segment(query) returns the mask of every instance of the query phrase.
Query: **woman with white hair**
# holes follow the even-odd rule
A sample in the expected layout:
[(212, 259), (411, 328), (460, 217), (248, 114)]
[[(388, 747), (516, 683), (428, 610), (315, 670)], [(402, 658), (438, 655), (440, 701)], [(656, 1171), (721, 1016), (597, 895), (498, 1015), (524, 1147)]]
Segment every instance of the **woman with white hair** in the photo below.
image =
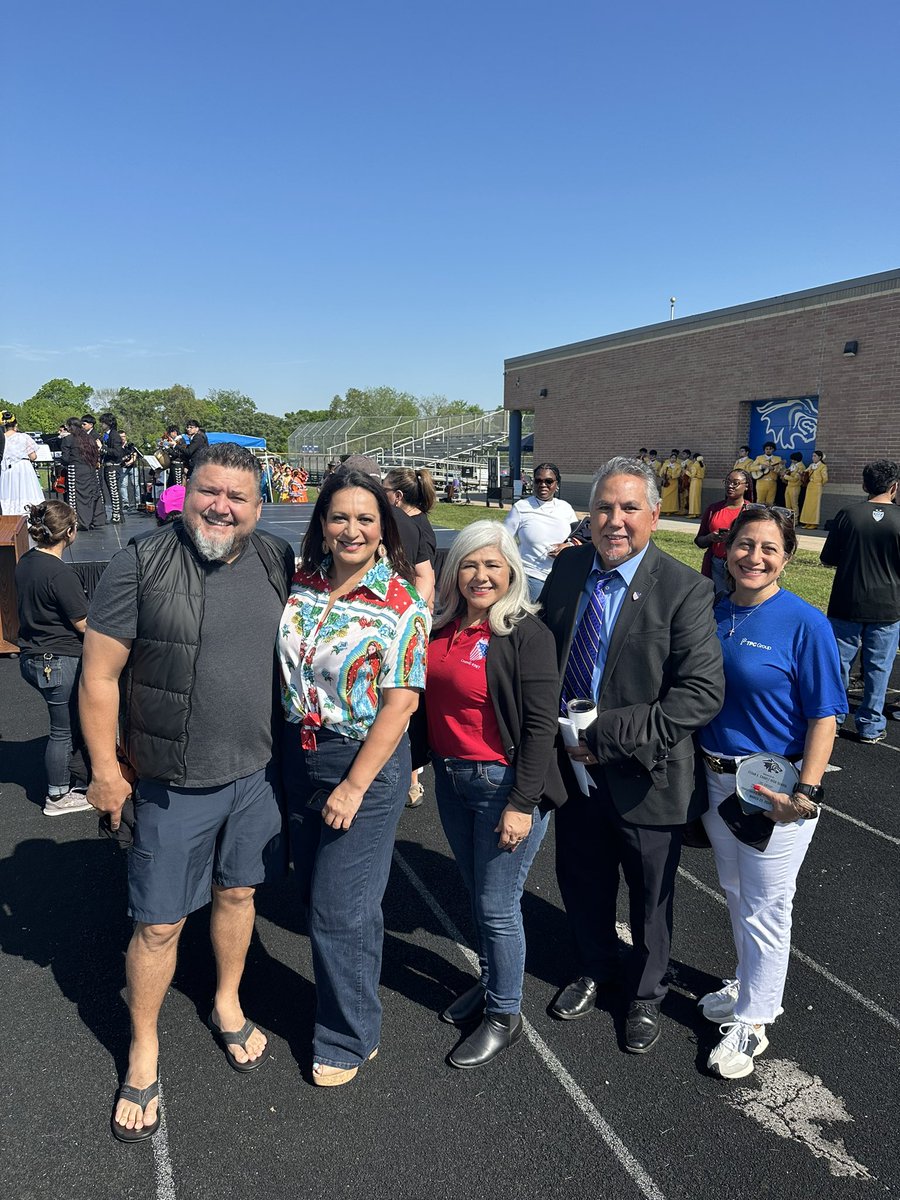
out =
[(509, 531), (499, 523), (480, 520), (458, 534), (445, 561), (437, 594), (426, 698), (429, 742), (434, 763), (436, 796), (442, 824), (471, 900), (481, 971), (480, 979), (440, 1014), (443, 1021), (463, 1028), (481, 1022), (449, 1055), (450, 1064), (465, 1070), (483, 1065), (520, 1039), (525, 953), (521, 898), (528, 872), (544, 836), (550, 807), (566, 799), (554, 752), (559, 696), (559, 678), (553, 634), (536, 618), (520, 554)]

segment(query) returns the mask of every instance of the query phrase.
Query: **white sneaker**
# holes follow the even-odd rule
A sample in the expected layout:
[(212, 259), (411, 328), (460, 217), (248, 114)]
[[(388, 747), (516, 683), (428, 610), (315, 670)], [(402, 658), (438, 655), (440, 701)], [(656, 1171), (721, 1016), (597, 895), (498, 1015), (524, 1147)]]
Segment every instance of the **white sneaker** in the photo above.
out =
[(73, 789), (57, 797), (47, 796), (43, 808), (44, 815), (51, 816), (63, 815), (75, 812), (91, 810), (93, 806), (88, 802), (85, 792)]
[(722, 988), (717, 991), (708, 993), (699, 999), (698, 1006), (706, 1019), (714, 1023), (720, 1024), (731, 1021), (736, 1003), (739, 995), (740, 983), (735, 979), (725, 979)]
[(765, 1034), (765, 1026), (754, 1026), (745, 1022), (737, 1021), (730, 1024), (723, 1024), (719, 1031), (726, 1034), (711, 1053), (707, 1065), (709, 1070), (723, 1078), (743, 1078), (754, 1071), (754, 1058), (765, 1051), (769, 1044)]

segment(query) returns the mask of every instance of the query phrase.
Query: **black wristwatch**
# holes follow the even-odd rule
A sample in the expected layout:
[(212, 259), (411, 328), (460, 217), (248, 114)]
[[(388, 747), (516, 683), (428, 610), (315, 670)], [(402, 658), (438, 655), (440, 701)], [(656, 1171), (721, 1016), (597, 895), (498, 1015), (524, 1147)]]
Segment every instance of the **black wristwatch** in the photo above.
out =
[(814, 803), (817, 804), (824, 800), (825, 791), (822, 785), (815, 785), (799, 783), (793, 789), (793, 794), (801, 794), (805, 796)]

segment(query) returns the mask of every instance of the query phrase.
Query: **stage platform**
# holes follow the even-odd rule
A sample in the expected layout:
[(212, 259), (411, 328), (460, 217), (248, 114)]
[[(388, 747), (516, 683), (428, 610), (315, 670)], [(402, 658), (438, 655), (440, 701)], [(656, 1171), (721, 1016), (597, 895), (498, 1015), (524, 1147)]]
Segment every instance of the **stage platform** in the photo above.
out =
[[(98, 580), (110, 559), (133, 538), (151, 533), (159, 527), (154, 516), (124, 512), (121, 524), (109, 524), (98, 529), (79, 532), (74, 544), (65, 552), (64, 558), (76, 568), (88, 597), (92, 596)], [(259, 527), (285, 538), (299, 554), (300, 544), (308, 526), (314, 505), (309, 503), (300, 505), (282, 504), (264, 504)], [(440, 559), (456, 536), (456, 530), (440, 528), (437, 520), (433, 520)], [(438, 518), (440, 513), (437, 508), (431, 517)]]

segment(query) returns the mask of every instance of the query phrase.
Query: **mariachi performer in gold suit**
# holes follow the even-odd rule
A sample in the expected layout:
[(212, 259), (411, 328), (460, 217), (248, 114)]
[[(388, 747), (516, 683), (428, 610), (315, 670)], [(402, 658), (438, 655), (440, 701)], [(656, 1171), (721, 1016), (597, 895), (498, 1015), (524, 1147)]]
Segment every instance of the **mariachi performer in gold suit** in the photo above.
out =
[(785, 484), (785, 507), (793, 512), (795, 523), (799, 522), (800, 502), (800, 494), (805, 470), (801, 452), (792, 452), (789, 463), (780, 473), (780, 477)]
[(699, 519), (702, 508), (702, 499), (703, 481), (706, 475), (706, 468), (702, 455), (698, 453), (693, 456), (688, 468), (690, 475), (688, 509), (688, 517), (692, 519)]
[(693, 461), (690, 449), (686, 449), (681, 452), (681, 475), (679, 479), (679, 514), (687, 517), (689, 506), (689, 492), (691, 477), (691, 465)]
[(673, 450), (667, 460), (663, 463), (659, 476), (661, 495), (660, 515), (679, 515), (679, 481), (682, 470), (678, 458), (678, 450)]
[(805, 496), (800, 516), (800, 524), (807, 529), (815, 529), (819, 526), (822, 494), (824, 486), (828, 481), (828, 476), (824, 453), (816, 449), (812, 454), (812, 460), (809, 468), (806, 472), (808, 482)]
[(776, 446), (774, 442), (766, 442), (762, 453), (754, 461), (751, 468), (751, 475), (756, 483), (756, 499), (759, 503), (771, 505), (775, 500), (779, 473), (784, 465), (783, 459), (775, 454)]
[(750, 473), (753, 464), (753, 460), (750, 456), (749, 450), (749, 446), (745, 445), (739, 447), (738, 457), (735, 461), (732, 469), (737, 470), (742, 470)]

